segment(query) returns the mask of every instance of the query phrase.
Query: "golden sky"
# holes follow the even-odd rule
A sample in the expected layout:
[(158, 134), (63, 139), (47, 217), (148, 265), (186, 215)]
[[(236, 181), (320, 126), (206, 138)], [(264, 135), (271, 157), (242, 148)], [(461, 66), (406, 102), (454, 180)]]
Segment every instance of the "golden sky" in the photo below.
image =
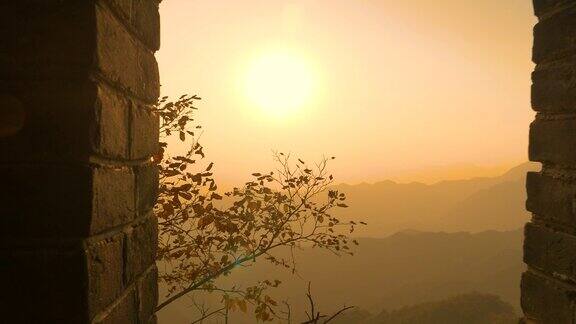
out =
[(244, 181), (251, 172), (270, 170), (272, 165), (271, 150), (290, 152), (312, 161), (324, 155), (338, 157), (331, 166), (337, 180), (351, 183), (382, 180), (404, 170), (454, 164), (499, 165), (526, 160), (528, 126), (533, 116), (529, 103), (530, 73), (533, 68), (530, 58), (533, 18), (530, 0), (301, 0), (168, 0), (161, 3), (162, 27), (162, 47), (158, 55), (163, 95), (176, 96), (185, 93), (200, 95), (198, 119), (204, 127), (202, 138), (207, 158), (215, 162), (215, 174), (225, 183)]

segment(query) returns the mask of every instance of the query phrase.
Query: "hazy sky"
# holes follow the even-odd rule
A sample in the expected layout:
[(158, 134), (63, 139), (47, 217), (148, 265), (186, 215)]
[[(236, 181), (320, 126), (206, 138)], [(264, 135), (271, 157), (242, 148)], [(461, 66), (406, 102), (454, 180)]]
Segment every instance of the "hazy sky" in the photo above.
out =
[[(162, 25), (162, 48), (158, 54), (163, 94), (173, 96), (188, 93), (200, 95), (198, 119), (204, 127), (203, 142), (208, 159), (214, 161), (216, 175), (226, 183), (244, 180), (251, 172), (269, 170), (272, 164), (271, 149), (292, 152), (307, 159), (319, 158), (324, 154), (338, 157), (331, 167), (338, 181), (352, 182), (381, 180), (403, 170), (461, 163), (492, 165), (526, 160), (528, 124), (533, 117), (529, 102), (530, 74), (533, 67), (530, 58), (532, 27), (534, 21), (530, 0), (312, 0), (306, 1), (270, 0), (168, 0), (161, 3)], [(295, 101), (293, 107), (272, 107), (268, 93), (284, 99), (287, 92)], [(251, 93), (261, 86), (263, 95)]]

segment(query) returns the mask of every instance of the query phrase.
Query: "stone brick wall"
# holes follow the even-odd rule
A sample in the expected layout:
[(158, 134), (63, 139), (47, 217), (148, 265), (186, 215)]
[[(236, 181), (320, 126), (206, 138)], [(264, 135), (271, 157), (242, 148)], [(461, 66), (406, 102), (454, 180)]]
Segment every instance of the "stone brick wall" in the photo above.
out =
[(157, 302), (157, 270), (154, 262), (157, 237), (157, 223), (152, 211), (156, 196), (158, 173), (149, 160), (158, 145), (158, 118), (149, 112), (149, 105), (155, 102), (159, 94), (159, 75), (154, 53), (159, 47), (158, 0), (15, 0), (0, 2), (0, 314), (0, 322), (13, 323), (155, 323), (153, 311)]
[(533, 220), (525, 227), (524, 260), (528, 267), (522, 278), (522, 306), (527, 322), (559, 324), (576, 322), (576, 0), (534, 0), (534, 8), (539, 20), (534, 29), (533, 61), (538, 65), (533, 73), (532, 100), (533, 109), (538, 113), (530, 128), (530, 143), (529, 152), (530, 160), (541, 162), (544, 166), (541, 172), (527, 174), (527, 209), (533, 213)]

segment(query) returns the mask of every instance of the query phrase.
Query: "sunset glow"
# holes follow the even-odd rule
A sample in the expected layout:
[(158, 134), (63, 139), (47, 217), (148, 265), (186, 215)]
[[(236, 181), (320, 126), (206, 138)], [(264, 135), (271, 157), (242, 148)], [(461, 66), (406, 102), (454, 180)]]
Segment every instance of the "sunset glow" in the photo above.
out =
[(250, 104), (254, 105), (264, 113), (269, 116), (282, 118), (294, 112), (307, 104), (313, 94), (314, 83), (312, 70), (308, 63), (302, 58), (294, 54), (286, 52), (271, 52), (260, 56), (251, 63), (246, 74), (244, 82), (244, 93)]

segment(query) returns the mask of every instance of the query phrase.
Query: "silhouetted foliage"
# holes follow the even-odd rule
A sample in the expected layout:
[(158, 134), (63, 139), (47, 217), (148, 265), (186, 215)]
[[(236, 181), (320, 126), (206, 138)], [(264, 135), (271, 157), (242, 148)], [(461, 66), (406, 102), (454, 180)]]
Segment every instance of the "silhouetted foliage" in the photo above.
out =
[[(164, 96), (155, 109), (160, 116), (161, 150), (154, 158), (160, 169), (160, 183), (158, 200), (155, 209), (159, 222), (159, 240), (158, 259), (163, 265), (158, 278), (168, 286), (168, 294), (158, 307), (159, 310), (181, 297), (194, 292), (216, 292), (222, 295), (223, 309), (247, 311), (248, 305), (252, 305), (257, 319), (265, 322), (279, 316), (276, 311), (278, 303), (267, 294), (266, 289), (279, 286), (280, 281), (263, 279), (254, 286), (225, 288), (218, 286), (216, 279), (231, 272), (237, 267), (248, 267), (258, 260), (265, 260), (275, 265), (297, 271), (293, 253), (291, 258), (278, 258), (271, 253), (277, 247), (288, 247), (293, 250), (303, 246), (307, 246), (329, 250), (335, 254), (352, 254), (349, 244), (358, 243), (342, 233), (355, 231), (356, 222), (343, 222), (330, 212), (335, 208), (345, 208), (345, 194), (327, 188), (334, 182), (327, 170), (329, 159), (325, 158), (311, 167), (301, 159), (292, 159), (289, 154), (273, 153), (278, 167), (274, 172), (253, 173), (251, 181), (222, 195), (217, 192), (218, 187), (212, 173), (213, 162), (201, 167), (201, 161), (205, 156), (202, 145), (198, 142), (200, 126), (195, 126), (193, 117), (194, 101), (201, 99), (196, 96), (183, 96), (171, 103)], [(182, 155), (168, 152), (168, 142), (174, 140), (184, 144), (186, 149)], [(347, 231), (336, 230), (343, 226)], [(212, 313), (207, 310), (202, 316)], [(223, 313), (219, 310), (213, 314)]]

